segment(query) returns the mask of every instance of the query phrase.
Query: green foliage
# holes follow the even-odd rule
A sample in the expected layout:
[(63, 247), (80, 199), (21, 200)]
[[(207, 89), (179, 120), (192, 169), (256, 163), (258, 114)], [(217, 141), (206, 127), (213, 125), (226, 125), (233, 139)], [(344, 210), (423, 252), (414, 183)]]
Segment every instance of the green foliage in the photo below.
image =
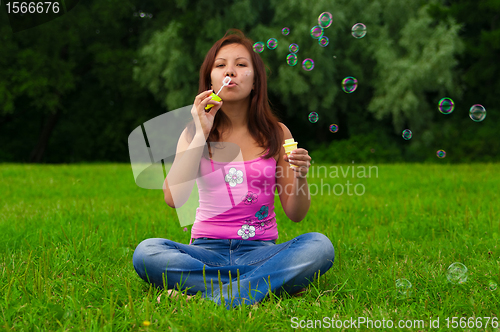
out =
[[(414, 4), (412, 10), (401, 11), (400, 19), (404, 19), (405, 24), (401, 26), (391, 26), (392, 21), (382, 25), (376, 24), (373, 29), (374, 34), (372, 48), (377, 62), (375, 75), (379, 81), (375, 86), (374, 96), (369, 105), (369, 110), (376, 113), (376, 118), (380, 119), (386, 115), (392, 115), (395, 131), (402, 131), (407, 126), (416, 131), (424, 130), (431, 121), (432, 117), (436, 110), (437, 101), (427, 98), (427, 93), (436, 93), (440, 96), (449, 96), (456, 99), (461, 96), (460, 86), (457, 82), (454, 70), (458, 63), (455, 56), (462, 51), (463, 47), (458, 35), (460, 26), (451, 20), (447, 21), (437, 21), (428, 14), (428, 6), (419, 7)], [(395, 30), (400, 32), (394, 36), (389, 35)]]
[[(128, 159), (127, 137), (136, 126), (163, 112), (146, 91), (137, 88), (137, 84), (132, 79), (132, 67), (140, 37), (147, 34), (155, 23), (132, 15), (142, 8), (130, 1), (112, 1), (100, 2), (92, 1), (78, 4), (71, 12), (55, 20), (37, 27), (12, 34), (6, 18), (0, 21), (2, 49), (7, 51), (0, 61), (2, 76), (0, 83), (0, 141), (10, 143), (1, 147), (0, 161), (27, 161), (31, 151), (36, 144), (49, 114), (60, 113), (59, 119), (51, 137), (44, 161), (52, 162), (72, 162), (86, 160), (124, 160)], [(163, 6), (159, 1), (147, 3), (151, 9)], [(166, 19), (175, 14), (171, 11), (161, 15)]]
[[(371, 144), (395, 147), (380, 153), (392, 161), (398, 149), (403, 161), (428, 161), (437, 146), (450, 152), (446, 160), (454, 161), (497, 159), (499, 155), (493, 128), (500, 100), (495, 91), (500, 89), (498, 58), (500, 54), (498, 18), (495, 14), (500, 5), (500, 0), (480, 2), (461, 0), (446, 5), (444, 1), (352, 0), (320, 0), (313, 3), (295, 0), (205, 2), (200, 0), (177, 0), (166, 5), (160, 0), (144, 2), (112, 0), (104, 2), (92, 1), (78, 4), (72, 11), (62, 17), (38, 27), (12, 34), (6, 16), (0, 22), (0, 41), (4, 56), (0, 60), (0, 127), (0, 141), (10, 141), (0, 147), (0, 160), (26, 161), (51, 113), (61, 114), (49, 141), (44, 160), (50, 162), (71, 162), (87, 160), (128, 161), (127, 136), (140, 124), (163, 113), (192, 103), (197, 91), (200, 66), (208, 49), (231, 28), (241, 29), (252, 40), (266, 42), (270, 37), (278, 38), (278, 49), (266, 49), (261, 55), (269, 69), (268, 83), (270, 100), (274, 109), (302, 147), (311, 151), (330, 142), (332, 138), (327, 126), (335, 122), (341, 129), (334, 139), (359, 141), (355, 136), (372, 138)], [(325, 10), (333, 13), (332, 25), (324, 31), (331, 43), (323, 49), (309, 34), (311, 27), (317, 24), (318, 15)], [(472, 123), (467, 114), (468, 107), (481, 102), (489, 112), (484, 124)], [(457, 107), (453, 114), (445, 116), (437, 111), (437, 102), (444, 96), (455, 99)], [(290, 42), (299, 44), (299, 63), (291, 68), (285, 61)], [(346, 76), (356, 77), (360, 85), (353, 94), (345, 94), (339, 85)], [(367, 36), (358, 40), (351, 36), (350, 29), (358, 21), (367, 25)], [(315, 67), (310, 73), (301, 68), (301, 62), (306, 56), (315, 60)], [(400, 139), (400, 132), (407, 127), (415, 133), (409, 143)], [(319, 120), (315, 125), (308, 123), (307, 116), (312, 111), (319, 113)], [(152, 19), (138, 17), (138, 11), (154, 14)], [(289, 36), (282, 36), (281, 29), (287, 25), (291, 31)]]
[(327, 145), (316, 148), (311, 154), (312, 159), (316, 162), (325, 163), (348, 163), (353, 162), (357, 163), (378, 162), (402, 162), (403, 160), (401, 151), (394, 139), (385, 135), (381, 138), (379, 134), (373, 132), (366, 135), (352, 135), (349, 139), (343, 140), (336, 140)]

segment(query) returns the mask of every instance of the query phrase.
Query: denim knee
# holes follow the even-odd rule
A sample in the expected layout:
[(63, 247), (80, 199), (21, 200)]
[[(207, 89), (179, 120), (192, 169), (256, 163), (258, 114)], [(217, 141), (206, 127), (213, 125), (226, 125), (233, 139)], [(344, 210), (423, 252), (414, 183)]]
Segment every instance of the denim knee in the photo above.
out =
[(149, 250), (151, 249), (147, 247), (153, 247), (157, 245), (158, 245), (159, 240), (160, 241), (164, 239), (154, 238), (148, 238), (150, 239), (146, 239), (139, 243), (139, 244), (134, 251), (132, 261), (133, 259), (133, 265), (135, 269), (138, 273), (143, 272), (144, 268), (144, 263), (145, 265), (144, 259), (147, 258), (147, 254)]
[(334, 259), (335, 254), (333, 245), (329, 238), (323, 234), (315, 232), (311, 232), (302, 235), (304, 239), (311, 244), (311, 250), (314, 255), (315, 260), (328, 269), (333, 265)]

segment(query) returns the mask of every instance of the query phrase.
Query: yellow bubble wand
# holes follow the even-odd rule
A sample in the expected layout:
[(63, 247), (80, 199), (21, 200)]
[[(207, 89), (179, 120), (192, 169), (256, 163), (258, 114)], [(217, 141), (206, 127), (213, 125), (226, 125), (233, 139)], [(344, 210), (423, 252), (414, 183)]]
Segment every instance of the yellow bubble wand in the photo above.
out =
[[(231, 78), (228, 76), (226, 76), (223, 81), (223, 84), (217, 93), (218, 94), (214, 94), (212, 91), (211, 97), (213, 98), (210, 98), (217, 101), (221, 101), (221, 98), (218, 96), (222, 89), (226, 86), (231, 82)], [(205, 108), (206, 111), (214, 106), (214, 104), (207, 104), (207, 105)]]

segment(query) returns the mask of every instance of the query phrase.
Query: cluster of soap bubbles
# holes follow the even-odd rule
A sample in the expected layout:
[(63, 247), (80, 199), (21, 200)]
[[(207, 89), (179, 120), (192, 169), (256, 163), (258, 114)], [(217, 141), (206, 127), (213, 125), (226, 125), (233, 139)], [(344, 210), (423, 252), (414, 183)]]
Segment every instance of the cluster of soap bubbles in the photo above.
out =
[[(327, 47), (330, 43), (330, 39), (325, 35), (325, 30), (331, 26), (333, 21), (333, 15), (329, 12), (322, 12), (318, 18), (318, 24), (314, 26), (310, 29), (310, 36), (314, 39), (318, 39), (318, 44), (322, 47)], [(291, 43), (288, 48), (290, 53), (286, 56), (286, 63), (290, 66), (295, 66), (298, 62), (299, 45), (295, 43)], [(275, 38), (270, 38), (267, 43), (259, 42), (254, 43), (253, 50), (257, 53), (262, 53), (266, 47), (271, 50), (278, 48), (278, 40)], [(352, 93), (358, 88), (358, 82), (356, 78), (350, 76), (343, 79), (341, 84), (342, 90), (346, 93)], [(357, 39), (363, 38), (366, 34), (366, 26), (362, 23), (357, 23), (352, 26), (351, 31), (352, 36)], [(311, 58), (305, 58), (302, 62), (302, 68), (306, 71), (312, 71), (315, 67), (315, 61)], [(312, 123), (316, 123), (319, 118), (318, 114), (315, 112), (311, 112), (308, 116), (309, 121)], [(283, 27), (281, 31), (283, 36), (289, 36), (291, 32), (290, 27)], [(330, 132), (334, 133), (338, 132), (338, 125), (332, 123), (329, 127)]]
[[(475, 104), (470, 108), (469, 113), (470, 118), (475, 122), (479, 122), (484, 120), (486, 116), (486, 110), (483, 106), (479, 104)], [(438, 109), (440, 113), (445, 114), (450, 114), (454, 111), (455, 107), (455, 102), (450, 98), (446, 97), (441, 99), (438, 103)], [(402, 134), (402, 137), (406, 140), (412, 139), (412, 133), (409, 129), (405, 129)], [(446, 152), (443, 150), (437, 150), (436, 154), (438, 158), (442, 159), (446, 157)]]
[[(329, 38), (324, 35), (325, 29), (331, 26), (333, 19), (331, 12), (322, 12), (318, 18), (318, 25), (316, 25), (310, 29), (310, 33), (311, 37), (318, 40), (318, 44), (322, 47), (325, 47), (329, 45)], [(356, 39), (363, 38), (366, 34), (366, 26), (362, 23), (356, 23), (352, 28), (352, 34)], [(287, 57), (287, 64), (291, 66), (295, 66), (297, 62), (296, 56), (290, 56), (290, 54), (294, 54), (298, 52), (299, 48), (297, 44), (292, 43), (289, 46), (290, 53)], [(303, 70), (310, 71), (314, 68), (314, 60), (309, 58), (302, 61)], [(258, 53), (264, 52), (265, 44), (262, 42), (256, 42), (253, 46), (253, 50)], [(267, 42), (268, 49), (273, 50), (278, 46), (278, 42), (276, 38), (270, 38)], [(290, 27), (283, 27), (281, 31), (283, 36), (289, 36), (291, 31)], [(349, 92), (349, 93), (355, 90), (355, 89)]]
[[(474, 104), (469, 110), (469, 116), (472, 120), (476, 122), (480, 122), (484, 120), (486, 116), (486, 110), (483, 106), (479, 104)], [(453, 112), (455, 108), (455, 104), (453, 100), (450, 98), (443, 98), (438, 102), (438, 107), (439, 111), (443, 114), (449, 114)]]
[[(326, 48), (329, 44), (329, 39), (325, 34), (325, 29), (331, 26), (333, 19), (331, 12), (322, 12), (318, 18), (318, 24), (314, 26), (310, 29), (310, 35), (313, 39), (317, 39), (320, 46)], [(475, 104), (470, 108), (469, 113), (470, 118), (475, 122), (479, 122), (484, 120), (486, 116), (486, 110), (481, 104)], [(451, 98), (445, 97), (440, 100), (438, 104), (438, 109), (441, 114), (451, 114), (455, 108), (455, 103)], [(341, 85), (342, 90), (346, 93), (353, 93), (358, 88), (358, 82), (356, 78), (350, 76), (343, 79)], [(286, 56), (286, 61), (289, 66), (294, 66), (299, 62), (297, 54), (300, 46), (295, 43), (291, 43), (288, 48), (290, 53)], [(357, 23), (352, 26), (351, 31), (352, 36), (357, 39), (365, 38), (367, 32), (367, 28), (365, 24), (361, 23)], [(305, 58), (302, 62), (302, 68), (306, 71), (312, 71), (315, 66), (314, 60), (310, 58)], [(273, 50), (277, 48), (279, 41), (275, 38), (270, 38), (267, 42), (268, 49)], [(254, 52), (261, 53), (265, 48), (264, 42), (256, 42), (253, 46)], [(409, 140), (413, 137), (413, 133), (409, 128), (402, 131), (402, 139)], [(311, 112), (308, 117), (310, 122), (316, 123), (319, 118), (316, 112)], [(291, 31), (289, 27), (285, 27), (281, 29), (282, 36), (289, 36)], [(442, 159), (446, 157), (446, 153), (443, 149), (436, 152), (437, 157)], [(337, 125), (332, 124), (329, 129), (331, 133), (335, 133), (339, 130)]]

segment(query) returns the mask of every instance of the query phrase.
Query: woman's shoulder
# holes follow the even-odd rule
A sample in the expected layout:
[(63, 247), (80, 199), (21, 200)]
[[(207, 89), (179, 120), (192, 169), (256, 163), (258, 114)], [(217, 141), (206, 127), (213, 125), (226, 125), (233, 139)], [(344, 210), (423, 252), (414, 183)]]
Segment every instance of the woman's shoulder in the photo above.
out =
[(278, 122), (279, 125), (282, 130), (284, 135), (284, 139), (287, 139), (292, 138), (292, 135), (290, 131), (286, 125), (281, 122)]
[[(283, 141), (286, 139), (292, 138), (292, 135), (290, 131), (287, 127), (286, 125), (281, 122), (278, 122), (279, 126), (283, 133)], [(281, 155), (285, 154), (283, 146), (281, 146), (281, 147), (277, 153), (273, 156), (277, 164), (279, 161), (279, 159)]]

